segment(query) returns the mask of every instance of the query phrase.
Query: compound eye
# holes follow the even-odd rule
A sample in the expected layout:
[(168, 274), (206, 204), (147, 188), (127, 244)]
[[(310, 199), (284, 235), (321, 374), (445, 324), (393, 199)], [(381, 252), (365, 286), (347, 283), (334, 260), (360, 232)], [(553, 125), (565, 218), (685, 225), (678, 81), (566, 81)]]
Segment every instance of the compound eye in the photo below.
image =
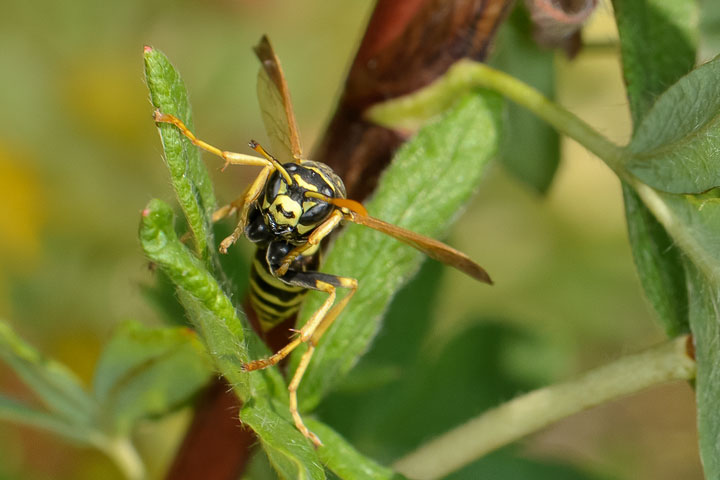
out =
[(333, 208), (330, 204), (323, 202), (318, 202), (317, 204), (304, 211), (300, 218), (299, 223), (306, 225), (312, 225), (317, 224), (324, 220), (331, 213)]
[(275, 171), (271, 176), (266, 185), (265, 190), (265, 198), (271, 203), (283, 189), (284, 185), (286, 189), (286, 184), (279, 172)]

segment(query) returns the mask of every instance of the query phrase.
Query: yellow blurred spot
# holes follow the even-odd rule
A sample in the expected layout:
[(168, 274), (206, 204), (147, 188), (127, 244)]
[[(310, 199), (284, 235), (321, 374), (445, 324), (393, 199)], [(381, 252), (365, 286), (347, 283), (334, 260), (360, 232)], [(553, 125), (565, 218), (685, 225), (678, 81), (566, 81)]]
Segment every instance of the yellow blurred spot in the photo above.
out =
[[(77, 329), (73, 328), (69, 334), (57, 336), (51, 347), (51, 357), (65, 365), (83, 381), (85, 385), (91, 385), (95, 367), (100, 354), (101, 348), (101, 344), (97, 334), (87, 329)], [(82, 344), (82, 348), (77, 347)]]
[(36, 171), (27, 166), (30, 162), (22, 154), (18, 154), (0, 143), (0, 265), (27, 268), (28, 264), (36, 261), (40, 247), (40, 233), (45, 221), (45, 202), (41, 181)]
[(101, 61), (94, 58), (79, 62), (67, 69), (66, 74), (60, 81), (62, 98), (67, 110), (82, 127), (93, 135), (121, 143), (144, 141), (155, 133), (150, 119), (151, 110), (146, 89), (139, 71), (140, 67), (137, 60), (131, 61), (118, 60), (110, 61)]

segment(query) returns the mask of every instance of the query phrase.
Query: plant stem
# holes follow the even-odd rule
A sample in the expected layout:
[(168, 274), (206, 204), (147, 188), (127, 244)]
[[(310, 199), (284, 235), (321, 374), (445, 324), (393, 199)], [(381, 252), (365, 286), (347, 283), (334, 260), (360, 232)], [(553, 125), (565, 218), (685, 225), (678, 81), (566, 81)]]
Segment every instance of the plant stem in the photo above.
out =
[(623, 148), (611, 142), (578, 117), (545, 97), (539, 91), (509, 75), (484, 64), (470, 60), (460, 60), (450, 69), (447, 74), (429, 86), (413, 94), (380, 104), (370, 109), (367, 114), (368, 118), (391, 127), (401, 125), (414, 125), (411, 119), (419, 116), (427, 118), (430, 114), (438, 113), (446, 108), (452, 99), (457, 98), (460, 93), (475, 88), (486, 88), (497, 92), (531, 111), (551, 125), (560, 132), (575, 140), (600, 158), (623, 179), (625, 173), (621, 166), (623, 153)]
[(494, 450), (542, 428), (562, 418), (597, 405), (641, 390), (654, 385), (676, 380), (687, 380), (695, 377), (695, 362), (687, 353), (688, 336), (682, 336), (640, 353), (630, 355), (586, 373), (576, 379), (537, 390), (519, 397), (495, 408), (438, 437), (396, 462), (393, 468), (410, 478), (421, 480), (441, 478)]
[(97, 438), (93, 443), (110, 457), (128, 480), (144, 480), (146, 476), (145, 466), (140, 456), (129, 438), (124, 436), (115, 438), (114, 439), (102, 436)]

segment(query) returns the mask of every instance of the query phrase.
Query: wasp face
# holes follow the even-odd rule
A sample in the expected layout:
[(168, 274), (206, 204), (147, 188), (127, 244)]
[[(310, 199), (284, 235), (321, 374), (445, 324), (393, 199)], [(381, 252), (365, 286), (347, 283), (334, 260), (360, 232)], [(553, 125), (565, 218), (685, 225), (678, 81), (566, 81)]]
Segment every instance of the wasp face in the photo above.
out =
[(345, 197), (345, 189), (338, 177), (326, 165), (304, 160), (301, 164), (289, 163), (283, 165), (293, 183), (289, 183), (280, 172), (276, 171), (269, 178), (265, 188), (261, 206), (265, 224), (272, 235), (293, 243), (301, 243), (305, 241), (312, 231), (326, 219), (334, 211), (332, 205), (315, 198), (308, 197), (304, 194), (309, 191), (318, 192), (329, 197)]

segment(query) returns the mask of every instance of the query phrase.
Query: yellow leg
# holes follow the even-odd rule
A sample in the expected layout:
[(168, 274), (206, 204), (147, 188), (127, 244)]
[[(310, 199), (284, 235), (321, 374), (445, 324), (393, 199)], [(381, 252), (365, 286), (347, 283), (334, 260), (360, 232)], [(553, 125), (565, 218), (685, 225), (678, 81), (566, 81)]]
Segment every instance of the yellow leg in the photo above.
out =
[(231, 204), (236, 208), (240, 208), (240, 216), (236, 227), (230, 236), (226, 237), (220, 244), (219, 249), (220, 253), (227, 253), (227, 249), (236, 242), (238, 238), (244, 234), (244, 230), (247, 223), (247, 219), (250, 208), (261, 193), (273, 168), (270, 166), (266, 166), (261, 171), (254, 181), (248, 188), (242, 197)]
[(292, 262), (300, 255), (304, 252), (320, 243), (329, 233), (333, 231), (344, 218), (341, 210), (334, 210), (329, 218), (315, 228), (305, 243), (292, 249), (283, 259), (279, 268), (275, 270), (275, 273), (280, 276), (284, 275), (288, 270)]
[(309, 345), (308, 350), (304, 353), (288, 387), (289, 393), (289, 408), (296, 427), (305, 437), (311, 440), (316, 447), (320, 447), (323, 445), (319, 437), (306, 427), (299, 412), (297, 398), (297, 391), (300, 383), (315, 350), (314, 345)]
[(323, 334), (327, 330), (347, 304), (356, 291), (358, 285), (356, 279), (339, 277), (344, 287), (350, 289), (347, 295), (324, 316), (310, 338), (308, 344), (308, 350), (304, 353), (288, 388), (289, 392), (289, 408), (295, 424), (299, 431), (307, 438), (311, 440), (316, 447), (322, 446), (322, 443), (316, 435), (306, 427), (298, 410), (297, 393), (300, 383), (314, 353), (315, 348)]
[(302, 343), (308, 343), (308, 350), (304, 353), (288, 387), (289, 395), (289, 408), (296, 427), (305, 437), (311, 440), (316, 447), (322, 446), (320, 439), (305, 426), (298, 408), (297, 391), (317, 345), (325, 331), (329, 328), (348, 303), (358, 288), (357, 280), (345, 277), (334, 277), (341, 287), (349, 289), (349, 293), (330, 309), (336, 297), (336, 287), (324, 282), (316, 281), (317, 290), (328, 291), (329, 296), (322, 306), (300, 330), (298, 336), (274, 355), (266, 359), (250, 362), (244, 366), (245, 370), (252, 370), (264, 368), (276, 364), (288, 355), (298, 346)]
[(268, 166), (273, 167), (273, 163), (269, 159), (252, 156), (239, 153), (224, 151), (205, 142), (197, 138), (184, 124), (184, 123), (173, 115), (161, 113), (158, 109), (154, 113), (154, 120), (158, 123), (168, 123), (173, 125), (178, 128), (180, 132), (198, 147), (222, 158), (226, 161), (224, 168), (231, 164), (237, 165), (264, 166)]
[(252, 361), (242, 367), (247, 371), (262, 369), (275, 365), (290, 354), (298, 345), (309, 340), (313, 335), (316, 329), (332, 306), (336, 297), (336, 289), (333, 285), (320, 281), (316, 281), (314, 289), (328, 293), (328, 297), (322, 305), (299, 331), (299, 335), (293, 340), (280, 350), (268, 358)]

